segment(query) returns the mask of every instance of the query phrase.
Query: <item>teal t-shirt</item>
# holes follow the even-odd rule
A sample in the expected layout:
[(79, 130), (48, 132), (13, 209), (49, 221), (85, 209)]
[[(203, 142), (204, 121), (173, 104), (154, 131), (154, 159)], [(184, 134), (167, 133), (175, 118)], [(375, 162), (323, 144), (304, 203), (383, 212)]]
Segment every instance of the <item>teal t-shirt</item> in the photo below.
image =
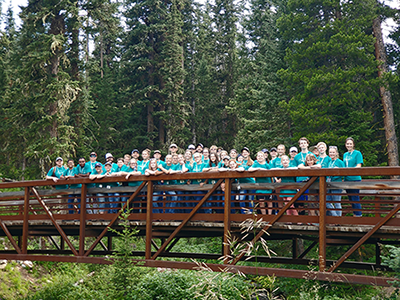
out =
[[(71, 169), (67, 168), (64, 172), (64, 176), (74, 176), (78, 174), (76, 167), (75, 167)], [(70, 189), (80, 188), (83, 185), (79, 184), (72, 184), (70, 185), (69, 186)]]
[(90, 161), (85, 163), (86, 167), (90, 168), (91, 171), (90, 170), (91, 174), (93, 174), (92, 172), (95, 171), (95, 166), (97, 162), (98, 164), (97, 160), (96, 162), (92, 162)]
[[(312, 154), (315, 155), (312, 152), (308, 151), (308, 153), (303, 153), (301, 152), (296, 155), (293, 161), (294, 166), (298, 167), (300, 164), (304, 164), (302, 165), (306, 166), (306, 157), (308, 154)], [(307, 181), (310, 178), (306, 177), (297, 177), (297, 182)]]
[[(204, 171), (202, 170), (207, 167), (207, 165), (202, 163), (196, 164), (198, 163), (194, 162), (192, 167), (189, 170), (189, 172), (196, 172), (196, 173)], [(199, 184), (205, 181), (204, 179), (195, 179), (190, 183), (195, 184)]]
[[(298, 192), (295, 190), (281, 190), (280, 193), (280, 197), (294, 197), (294, 195)], [(296, 177), (281, 177), (281, 183), (292, 183), (296, 182)]]
[[(345, 165), (346, 168), (353, 168), (357, 166), (357, 164), (363, 164), (363, 157), (360, 151), (356, 150), (353, 150), (352, 153), (348, 152), (344, 153), (343, 157), (343, 161)], [(359, 181), (361, 180), (361, 176), (345, 176), (344, 179), (344, 181)]]
[(325, 158), (321, 158), (320, 155), (317, 159), (317, 164), (320, 164), (321, 166), (321, 168), (327, 168), (329, 167), (329, 163), (333, 160), (328, 156), (323, 157)]
[(92, 171), (90, 167), (91, 166), (88, 166), (85, 162), (85, 166), (83, 167), (82, 167), (79, 165), (78, 164), (75, 168), (76, 170), (76, 174), (88, 174), (89, 172), (89, 175)]
[(273, 168), (283, 168), (281, 161), (281, 158), (279, 157), (277, 157), (270, 162), (270, 167)]
[[(168, 166), (169, 165), (165, 164), (164, 169), (169, 170), (173, 170), (173, 171), (177, 170), (176, 167), (177, 169), (176, 165), (172, 165), (172, 164)], [(164, 184), (167, 185), (172, 185), (176, 184), (176, 180), (164, 180)]]
[[(60, 167), (54, 166), (56, 167), (52, 167), (47, 174), (47, 176), (50, 176), (59, 178), (64, 175), (65, 170), (64, 166)], [(58, 189), (67, 189), (68, 187), (68, 185), (56, 185), (55, 188)]]
[[(254, 161), (252, 168), (260, 168), (268, 170), (271, 168), (267, 162), (265, 164), (261, 164), (257, 161)], [(271, 183), (271, 178), (267, 177), (257, 177), (255, 180), (256, 183)], [(257, 193), (265, 194), (272, 193), (272, 190), (256, 190), (256, 194)]]
[[(338, 159), (334, 159), (336, 160), (331, 160), (328, 166), (328, 168), (344, 168), (345, 166), (342, 160)], [(336, 182), (341, 182), (343, 178), (343, 176), (329, 176), (328, 178), (327, 176), (327, 181)]]
[(148, 160), (147, 162), (141, 161), (137, 161), (138, 168), (140, 167), (143, 171), (144, 172), (147, 168), (148, 170), (149, 163), (150, 161)]
[[(240, 183), (255, 183), (255, 179), (251, 177), (246, 177), (248, 178), (239, 178), (238, 181)], [(248, 171), (248, 170), (251, 166), (248, 165), (246, 160), (246, 163), (243, 162), (241, 166), (239, 167), (242, 167), (246, 170), (244, 171)]]
[[(101, 188), (105, 187), (105, 184), (103, 183), (94, 183), (89, 185), (91, 185), (91, 187)], [(91, 172), (91, 175), (98, 175), (97, 171), (95, 170)], [(103, 171), (99, 174), (104, 174), (104, 171)]]
[[(137, 172), (141, 172), (143, 174), (142, 170), (141, 169), (141, 168), (134, 169), (130, 167), (128, 168), (127, 166), (127, 170), (124, 172), (130, 173), (135, 171)], [(129, 181), (128, 184), (128, 186), (138, 186), (143, 182), (141, 181)], [(130, 178), (132, 178), (131, 176)]]
[(161, 160), (157, 160), (157, 165), (159, 166), (163, 166), (161, 167), (165, 168), (166, 164), (165, 162)]

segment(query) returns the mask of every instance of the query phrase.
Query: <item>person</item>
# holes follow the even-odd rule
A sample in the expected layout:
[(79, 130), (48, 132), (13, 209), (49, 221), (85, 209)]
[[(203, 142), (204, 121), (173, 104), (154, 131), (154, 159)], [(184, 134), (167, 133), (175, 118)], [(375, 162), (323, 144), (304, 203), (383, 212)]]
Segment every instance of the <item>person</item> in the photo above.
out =
[[(299, 168), (304, 169), (308, 169), (321, 168), (321, 166), (317, 164), (317, 159), (313, 153), (307, 154), (306, 161), (305, 165), (300, 165)], [(312, 201), (312, 203), (309, 203), (309, 207), (312, 208), (318, 208), (318, 204), (316, 202), (318, 201), (318, 197), (314, 195), (308, 195), (308, 201)], [(317, 215), (315, 210), (313, 209), (309, 211), (309, 215), (313, 216)], [(304, 193), (317, 193), (317, 190), (311, 189), (308, 192), (308, 190)], [(302, 181), (310, 181), (310, 177), (306, 177), (306, 179)]]
[(139, 160), (139, 158), (140, 154), (138, 149), (133, 149), (131, 152), (131, 157), (135, 159), (137, 163)]
[[(184, 155), (180, 154), (178, 156), (177, 154), (178, 163), (174, 165), (174, 170), (169, 172), (172, 174), (189, 172), (187, 167), (186, 167)], [(186, 197), (189, 201), (190, 197), (182, 196), (178, 196), (178, 200), (177, 207), (181, 207), (175, 212), (180, 213), (186, 213), (190, 212), (190, 210), (186, 210), (185, 207), (189, 207), (189, 205), (186, 200)], [(183, 185), (188, 184), (186, 180), (180, 179), (182, 180), (176, 180), (175, 183), (177, 185)], [(178, 189), (177, 194), (179, 195), (183, 195), (186, 193), (183, 191), (179, 191)], [(173, 156), (173, 163), (174, 161), (174, 157), (176, 156)]]
[[(86, 164), (85, 158), (81, 157), (78, 161), (78, 164), (75, 169), (76, 169), (76, 172), (75, 177), (82, 178), (89, 177), (92, 171), (89, 165)], [(88, 197), (86, 199), (86, 205), (87, 213), (92, 215), (93, 211), (91, 208), (90, 200), (91, 198), (89, 194)], [(91, 185), (87, 185), (88, 188), (93, 186), (91, 186)], [(81, 186), (80, 184), (79, 187)]]
[(269, 157), (269, 150), (267, 148), (263, 148), (261, 151), (264, 153), (266, 161), (269, 163), (270, 162)]
[[(342, 215), (341, 199), (341, 195), (334, 195), (335, 194), (341, 194), (343, 190), (339, 189), (330, 189), (326, 192), (333, 195), (328, 195), (326, 197), (326, 205), (327, 209), (337, 209), (335, 210), (328, 210), (327, 213), (328, 216), (337, 216), (341, 217)], [(344, 168), (345, 166), (343, 161), (339, 159), (339, 154), (338, 150), (336, 146), (329, 146), (329, 155), (331, 159), (329, 163), (328, 168)], [(343, 176), (327, 176), (327, 182), (342, 182)]]
[[(68, 159), (67, 163), (67, 167), (68, 167), (64, 172), (64, 177), (65, 179), (74, 178), (76, 177), (76, 170), (73, 159)], [(68, 202), (69, 214), (73, 214), (74, 212), (73, 207), (74, 209), (74, 205), (70, 203), (74, 203), (76, 199), (78, 205), (78, 209), (80, 209), (80, 194), (76, 193), (74, 194), (69, 194), (68, 198)], [(68, 186), (71, 189), (76, 189), (81, 188), (81, 184), (72, 184)]]
[(237, 158), (238, 154), (236, 149), (231, 149), (229, 153), (229, 155), (231, 158), (232, 159), (237, 160)]
[[(165, 212), (168, 213), (174, 213), (175, 209), (173, 208), (177, 207), (177, 204), (178, 198), (175, 191), (168, 191), (168, 190), (163, 193), (166, 195), (171, 195), (171, 197), (166, 197), (167, 202), (166, 203), (166, 207), (168, 207)], [(167, 155), (165, 158), (165, 166), (159, 165), (159, 167), (164, 173), (169, 174), (174, 174), (176, 169), (175, 167), (172, 163), (172, 155)], [(173, 180), (164, 180), (163, 184), (166, 185), (175, 185), (177, 181)]]
[(157, 163), (158, 166), (162, 166), (165, 167), (165, 162), (161, 160), (161, 157), (162, 155), (160, 150), (155, 150), (153, 156), (156, 159)]
[[(209, 161), (203, 169), (203, 172), (210, 172), (208, 171), (214, 172), (218, 171), (219, 160), (216, 152), (212, 151), (210, 154), (210, 157)], [(222, 194), (224, 193), (219, 189), (218, 188), (210, 198), (210, 200), (214, 200), (216, 201), (214, 206), (219, 207), (223, 207), (223, 202), (221, 202), (224, 198)], [(214, 185), (216, 184), (218, 180), (216, 179), (209, 179), (208, 178), (207, 183)], [(216, 212), (219, 213), (223, 213), (223, 210), (217, 208)]]
[(117, 168), (117, 164), (115, 163), (114, 162), (114, 158), (112, 154), (110, 153), (106, 153), (105, 158), (106, 162), (110, 162), (112, 167), (112, 169)]
[(187, 150), (184, 155), (185, 160), (185, 164), (186, 168), (190, 170), (192, 167), (194, 162), (193, 159), (192, 152), (189, 150)]
[(271, 159), (270, 161), (274, 160), (278, 155), (277, 148), (273, 147), (270, 149), (270, 153)]
[[(104, 214), (106, 206), (105, 202), (105, 198), (106, 194), (104, 193), (97, 193), (96, 196), (97, 197), (97, 201), (93, 204), (94, 212), (95, 213), (99, 212), (100, 214)], [(101, 163), (96, 163), (95, 166), (95, 170), (93, 170), (89, 176), (90, 179), (93, 180), (97, 178), (98, 179), (105, 177), (105, 171), (103, 171), (103, 167)], [(105, 188), (104, 184), (102, 183), (95, 183), (94, 186), (96, 188)], [(94, 208), (100, 208), (98, 211)]]
[(150, 155), (151, 151), (148, 149), (146, 149), (142, 151), (142, 161), (138, 160), (137, 163), (138, 163), (138, 167), (143, 168), (141, 169), (146, 170), (148, 168), (150, 159)]
[[(126, 177), (124, 177), (128, 180), (130, 177), (131, 176), (143, 175), (143, 174), (142, 170), (138, 168), (137, 159), (133, 158), (131, 158), (130, 162), (129, 167), (126, 171)], [(128, 186), (135, 187), (139, 186), (142, 182), (143, 181), (129, 181), (127, 184)], [(134, 207), (140, 207), (140, 203), (135, 203), (134, 201), (133, 206)], [(139, 211), (139, 209), (135, 209), (131, 211), (134, 213), (138, 213)]]
[(298, 154), (298, 150), (297, 148), (293, 146), (293, 147), (290, 148), (289, 152), (291, 164), (293, 166), (294, 159), (297, 154)]
[[(147, 169), (145, 169), (145, 174), (146, 176), (155, 175), (155, 176), (165, 173), (158, 167), (157, 160), (153, 158), (149, 160), (149, 164)], [(153, 207), (158, 207), (158, 209), (153, 209), (153, 213), (162, 213), (163, 211), (162, 206), (163, 208), (163, 204), (158, 202), (158, 201), (162, 201), (163, 197), (158, 195), (162, 195), (162, 192), (156, 190), (153, 194)], [(158, 182), (154, 184), (160, 184), (160, 182)]]
[[(198, 173), (203, 171), (203, 170), (206, 166), (206, 164), (202, 163), (201, 158), (202, 160), (202, 156), (200, 153), (196, 152), (193, 156), (195, 163), (194, 161), (192, 168), (188, 170), (191, 172)], [(205, 193), (202, 191), (194, 191), (193, 193), (199, 195), (194, 197), (194, 201), (198, 202), (202, 199)], [(193, 185), (198, 185), (201, 187), (205, 184), (205, 180), (203, 179), (195, 179), (191, 181), (192, 186)], [(211, 209), (201, 209), (200, 211), (199, 209), (199, 213), (211, 213)], [(208, 202), (207, 202), (202, 206), (206, 207), (210, 207), (212, 203)]]
[(173, 155), (177, 154), (178, 150), (178, 148), (177, 144), (173, 143), (172, 143), (169, 148), (169, 152), (172, 156)]
[(319, 142), (316, 146), (319, 153), (318, 157), (317, 158), (317, 164), (321, 165), (321, 168), (328, 168), (331, 158), (326, 154), (327, 148), (327, 147), (326, 143), (323, 142)]
[(204, 148), (203, 144), (199, 143), (198, 143), (196, 147), (196, 152), (201, 153), (202, 153)]
[(284, 145), (282, 144), (281, 144), (277, 146), (277, 157), (274, 159), (270, 161), (270, 167), (273, 168), (282, 168), (281, 158), (284, 154), (285, 156), (286, 149)]
[[(228, 154), (229, 153), (225, 150), (221, 150), (219, 155), (219, 159), (220, 161), (218, 167), (220, 168), (224, 167), (225, 164), (225, 168), (229, 167), (224, 162), (225, 157), (229, 157)], [(217, 154), (218, 156), (218, 153)]]
[[(248, 147), (244, 147), (241, 149), (241, 153), (239, 157), (238, 156), (238, 161), (245, 170), (246, 171), (250, 170), (249, 169), (254, 163), (250, 156), (250, 151)], [(251, 190), (243, 189), (241, 188), (239, 191), (240, 195), (239, 196), (239, 201), (243, 201), (247, 200), (249, 202), (249, 206), (253, 206), (254, 195), (255, 190)], [(247, 178), (242, 178), (238, 179), (239, 184), (254, 183), (256, 182), (254, 178), (250, 177), (245, 177)]]
[[(280, 190), (280, 196), (283, 200), (286, 203), (290, 202), (296, 193), (298, 191), (294, 190)], [(291, 167), (290, 164), (290, 160), (288, 156), (286, 155), (282, 155), (281, 158), (282, 168), (285, 169), (294, 168), (292, 169), (297, 169), (297, 167)], [(282, 177), (276, 178), (276, 182), (279, 183), (292, 183), (296, 182), (296, 178), (294, 177), (288, 176), (286, 177)], [(289, 215), (298, 215), (298, 213), (293, 204), (289, 207), (293, 209), (287, 209), (286, 214)], [(281, 168), (279, 167), (274, 167), (277, 168)]]
[(90, 161), (86, 162), (86, 166), (90, 168), (90, 172), (92, 173), (95, 169), (95, 166), (97, 162), (97, 156), (96, 152), (91, 152), (89, 156), (89, 160)]
[[(272, 192), (272, 190), (268, 189), (264, 190), (256, 190), (256, 193), (260, 202), (260, 206), (261, 212), (262, 214), (266, 214), (265, 205), (265, 201), (267, 201), (268, 208), (268, 214), (272, 214), (272, 202), (268, 200), (270, 200), (270, 195)], [(257, 157), (253, 164), (253, 165), (247, 170), (251, 172), (259, 170), (269, 170), (270, 168), (268, 163), (266, 162), (264, 153), (260, 150), (257, 154)], [(271, 179), (268, 177), (257, 177), (256, 179), (256, 183), (271, 183)]]
[(196, 147), (192, 144), (189, 145), (187, 150), (189, 150), (193, 156), (194, 152), (196, 152)]
[[(57, 157), (56, 160), (56, 165), (49, 170), (46, 177), (47, 180), (51, 180), (56, 183), (57, 183), (59, 179), (64, 179), (64, 176), (65, 168), (63, 165), (63, 160), (61, 157)], [(58, 189), (67, 189), (68, 187), (68, 185), (56, 185), (55, 188)]]
[[(108, 207), (111, 208), (107, 211), (110, 213), (117, 213), (118, 203), (117, 204), (119, 197), (119, 193), (107, 193), (109, 203)], [(107, 161), (104, 166), (105, 170), (103, 173), (106, 177), (115, 175), (112, 173), (116, 173), (112, 170), (112, 163), (111, 161)], [(105, 185), (107, 189), (111, 189), (112, 187), (116, 187), (118, 186), (118, 182), (109, 182)]]
[(210, 153), (209, 148), (205, 147), (204, 147), (202, 152), (203, 156), (204, 157), (202, 159), (203, 163), (207, 164), (209, 161), (209, 157)]
[[(347, 151), (343, 156), (343, 160), (346, 168), (361, 168), (363, 163), (363, 157), (360, 151), (355, 150), (355, 143), (353, 137), (347, 137), (345, 144)], [(353, 194), (359, 194), (359, 189), (346, 189), (346, 191), (349, 195), (348, 196), (349, 200), (355, 202), (359, 202), (361, 197)], [(352, 213), (357, 217), (362, 217), (361, 207), (361, 203), (352, 203), (352, 208), (356, 210)], [(350, 182), (358, 182), (362, 180), (361, 176), (345, 176), (343, 181)]]
[[(236, 197), (233, 194), (231, 197), (232, 202), (231, 205), (232, 208), (239, 207), (241, 208), (240, 213), (244, 214), (246, 212), (244, 208), (246, 206), (244, 202), (240, 201), (240, 197), (238, 194), (237, 200), (239, 200), (239, 202), (234, 202), (234, 201)], [(228, 166), (229, 164), (229, 170), (234, 171), (242, 172), (245, 171), (244, 167), (240, 166), (237, 162), (236, 159), (231, 158), (229, 161)], [(237, 178), (232, 181), (235, 182), (239, 183), (238, 186), (238, 193), (240, 190), (240, 184)], [(231, 209), (231, 213), (235, 213), (236, 211), (236, 209)]]
[(317, 146), (311, 146), (310, 148), (309, 146), (309, 151), (313, 153), (317, 159), (319, 155), (319, 152)]

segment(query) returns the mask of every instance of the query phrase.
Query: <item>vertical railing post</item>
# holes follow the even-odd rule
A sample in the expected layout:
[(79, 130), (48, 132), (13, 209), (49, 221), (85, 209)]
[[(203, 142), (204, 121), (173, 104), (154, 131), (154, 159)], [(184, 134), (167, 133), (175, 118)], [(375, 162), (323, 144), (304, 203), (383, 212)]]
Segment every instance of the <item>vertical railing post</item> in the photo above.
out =
[(230, 219), (231, 207), (231, 181), (228, 177), (225, 180), (225, 184), (224, 205), (224, 228), (223, 245), (223, 249), (224, 263), (227, 264), (229, 259), (228, 258), (230, 255), (230, 247), (229, 240), (231, 225)]
[(27, 254), (28, 234), (28, 228), (29, 224), (28, 220), (29, 216), (29, 196), (30, 192), (29, 187), (25, 187), (24, 202), (24, 216), (23, 223), (22, 242), (22, 254)]
[(81, 191), (81, 201), (80, 207), (81, 205), (80, 212), (80, 224), (79, 245), (79, 255), (83, 257), (85, 249), (85, 237), (86, 217), (86, 206), (87, 188), (86, 184), (82, 184)]
[(146, 241), (145, 256), (146, 260), (151, 258), (151, 250), (152, 230), (152, 224), (153, 198), (153, 183), (152, 181), (148, 181), (147, 186), (147, 199), (146, 220)]
[(320, 177), (319, 186), (319, 271), (323, 272), (326, 268), (326, 177), (322, 176)]

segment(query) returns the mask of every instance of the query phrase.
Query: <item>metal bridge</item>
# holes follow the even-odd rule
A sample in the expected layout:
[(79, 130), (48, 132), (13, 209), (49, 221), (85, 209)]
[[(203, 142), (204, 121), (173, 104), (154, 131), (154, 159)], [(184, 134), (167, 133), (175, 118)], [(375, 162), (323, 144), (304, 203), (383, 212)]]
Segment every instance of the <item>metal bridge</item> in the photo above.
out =
[[(249, 172), (231, 171), (150, 176), (110, 177), (93, 180), (88, 178), (60, 180), (56, 183), (50, 180), (40, 180), (0, 183), (0, 235), (7, 238), (0, 253), (0, 259), (110, 264), (108, 257), (113, 251), (113, 238), (116, 234), (108, 229), (122, 230), (119, 217), (123, 211), (129, 211), (128, 219), (132, 227), (136, 227), (145, 241), (145, 251), (132, 250), (132, 260), (142, 266), (187, 269), (196, 269), (198, 264), (188, 259), (212, 260), (207, 265), (211, 270), (286, 277), (387, 286), (391, 280), (389, 269), (381, 264), (381, 247), (386, 244), (398, 245), (400, 240), (400, 181), (389, 178), (400, 175), (400, 167), (359, 168), (306, 170), (276, 170)], [(172, 251), (179, 239), (193, 237), (221, 237), (221, 253), (193, 253)], [(291, 252), (284, 256), (269, 255), (265, 254), (254, 257), (252, 253), (257, 243), (267, 244), (271, 240), (291, 241)], [(273, 183), (237, 184), (235, 179), (250, 177), (286, 177), (291, 176), (307, 176), (311, 180), (300, 183)], [(326, 209), (327, 197), (332, 189), (342, 189), (341, 216), (328, 216), (327, 212), (335, 209)], [(364, 244), (375, 244), (375, 262), (356, 261), (348, 258)], [(344, 176), (348, 175), (379, 176), (386, 179), (364, 180), (360, 182), (327, 182), (327, 176)], [(362, 217), (353, 216), (353, 202), (349, 201), (346, 189), (359, 189)], [(340, 258), (327, 257), (327, 246), (348, 245), (348, 250), (340, 254)], [(282, 201), (279, 196), (282, 189), (294, 189), (298, 191), (289, 202)], [(38, 237), (44, 237), (51, 243), (38, 249), (32, 249), (31, 243)], [(254, 190), (273, 190), (274, 200), (258, 198)], [(206, 178), (210, 184), (160, 184), (164, 181), (194, 182)], [(105, 187), (112, 182), (124, 183), (137, 181), (138, 186)], [(80, 189), (52, 189), (56, 185), (83, 184)], [(119, 210), (97, 207), (103, 197), (107, 206), (117, 203)], [(87, 188), (94, 183), (100, 183), (106, 188)], [(81, 203), (68, 204), (68, 199), (79, 198)], [(232, 249), (232, 240), (239, 244), (240, 251)], [(309, 258), (312, 250), (318, 252), (318, 259)], [(288, 210), (297, 210), (301, 215), (288, 215)], [(308, 247), (304, 249), (302, 241), (307, 241)], [(294, 264), (305, 266), (293, 269)], [(363, 271), (354, 272), (348, 269), (358, 269)], [(270, 201), (274, 206), (268, 209)], [(219, 264), (214, 262), (222, 257)], [(390, 277), (378, 276), (383, 273)], [(302, 196), (308, 196), (307, 202)], [(316, 266), (310, 270), (309, 265)]]

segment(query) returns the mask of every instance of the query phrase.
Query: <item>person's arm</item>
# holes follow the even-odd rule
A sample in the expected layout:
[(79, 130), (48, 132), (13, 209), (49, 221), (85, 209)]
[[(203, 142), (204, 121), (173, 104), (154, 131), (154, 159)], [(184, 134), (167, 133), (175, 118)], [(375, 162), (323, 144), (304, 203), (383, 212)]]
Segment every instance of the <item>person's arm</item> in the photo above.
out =
[(312, 169), (318, 169), (322, 168), (321, 164), (316, 164), (309, 167)]

